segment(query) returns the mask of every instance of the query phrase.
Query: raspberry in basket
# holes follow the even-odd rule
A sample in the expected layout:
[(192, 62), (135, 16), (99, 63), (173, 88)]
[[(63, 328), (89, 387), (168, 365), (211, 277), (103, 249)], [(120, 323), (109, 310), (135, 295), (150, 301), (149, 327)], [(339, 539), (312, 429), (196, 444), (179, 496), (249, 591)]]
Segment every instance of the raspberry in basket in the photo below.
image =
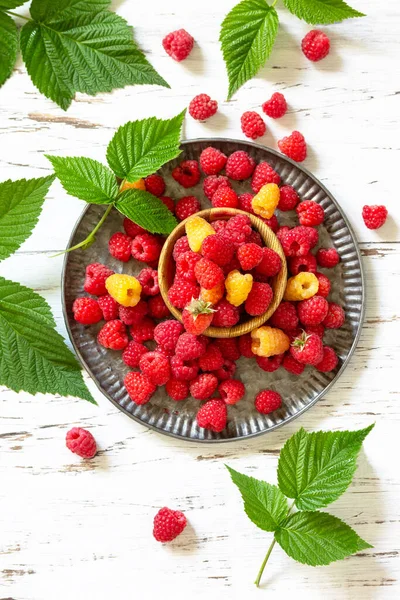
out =
[(200, 335), (211, 325), (215, 311), (210, 303), (200, 299), (192, 299), (190, 303), (184, 308), (182, 315), (182, 320), (186, 331), (194, 335)]
[(270, 322), (272, 326), (281, 329), (285, 330), (289, 330), (296, 329), (298, 325), (299, 320), (297, 314), (295, 306), (292, 302), (284, 301), (278, 307), (274, 313), (271, 317)]
[(323, 346), (323, 357), (321, 361), (315, 365), (317, 370), (323, 372), (329, 372), (335, 369), (338, 363), (338, 358), (335, 351), (330, 346)]
[(210, 235), (215, 235), (216, 233), (210, 223), (201, 217), (195, 216), (189, 219), (186, 224), (185, 228), (190, 248), (193, 252), (200, 252), (202, 244), (206, 237)]
[(201, 168), (206, 175), (215, 175), (219, 173), (225, 166), (227, 161), (227, 157), (224, 153), (217, 149), (212, 147), (208, 147), (201, 152), (199, 161)]
[(84, 325), (89, 325), (94, 324), (98, 322), (103, 319), (103, 314), (101, 309), (97, 301), (92, 298), (82, 297), (75, 300), (73, 304), (72, 309), (74, 316), (74, 320)]
[(142, 287), (142, 293), (147, 296), (154, 296), (159, 294), (158, 271), (149, 267), (144, 269), (139, 273), (137, 278), (140, 283)]
[(163, 507), (156, 515), (154, 519), (153, 535), (156, 540), (163, 543), (172, 541), (174, 539), (183, 531), (186, 526), (187, 522), (185, 515), (182, 512)]
[(176, 260), (176, 275), (177, 279), (182, 279), (193, 282), (196, 282), (195, 270), (195, 266), (200, 259), (201, 261), (201, 256), (197, 253), (188, 250), (187, 252), (184, 252), (179, 255)]
[(175, 213), (177, 218), (181, 221), (193, 215), (201, 210), (201, 206), (199, 200), (194, 196), (186, 196), (177, 201), (175, 208)]
[(318, 264), (322, 267), (327, 268), (332, 268), (336, 266), (340, 261), (340, 257), (336, 249), (332, 248), (320, 248), (317, 252), (316, 256)]
[(140, 234), (135, 237), (132, 242), (131, 251), (133, 258), (141, 262), (150, 263), (154, 261), (157, 261), (161, 252), (161, 245), (160, 240), (156, 236), (149, 233), (143, 233), (145, 234)]
[(183, 325), (177, 320), (170, 319), (163, 322), (159, 324), (155, 327), (154, 334), (154, 340), (162, 347), (166, 349), (174, 351), (178, 340), (184, 329)]
[(158, 352), (154, 352), (150, 351), (143, 354), (139, 362), (139, 366), (143, 374), (147, 376), (152, 383), (159, 386), (166, 384), (170, 377), (170, 367), (168, 358), (164, 355)]
[(255, 402), (255, 408), (262, 414), (268, 414), (280, 408), (282, 404), (282, 399), (279, 393), (272, 390), (263, 390), (256, 395)]
[(220, 327), (231, 327), (237, 324), (240, 318), (240, 314), (238, 309), (235, 305), (234, 307), (227, 299), (223, 298), (215, 305), (216, 312), (214, 313), (213, 326)]
[(175, 401), (182, 401), (186, 399), (189, 395), (189, 384), (185, 381), (181, 381), (175, 378), (172, 378), (166, 383), (165, 388), (167, 393), (169, 397)]
[(322, 361), (323, 355), (323, 344), (321, 339), (318, 335), (314, 334), (309, 335), (304, 332), (292, 342), (290, 349), (291, 354), (294, 359), (303, 364), (315, 365)]
[(302, 301), (298, 303), (297, 308), (298, 314), (300, 321), (303, 325), (317, 325), (323, 322), (328, 313), (328, 303), (326, 299), (320, 296), (313, 296), (313, 297)]
[(146, 230), (141, 227), (129, 219), (128, 218), (124, 218), (123, 222), (123, 226), (126, 233), (126, 234), (132, 238), (136, 237), (136, 236), (141, 234), (146, 233)]
[(255, 165), (255, 161), (247, 152), (238, 150), (234, 152), (228, 157), (226, 165), (226, 172), (227, 176), (234, 180), (239, 181), (244, 180), (250, 177), (254, 171)]
[(326, 328), (331, 329), (335, 329), (340, 328), (343, 324), (345, 320), (345, 313), (342, 307), (337, 304), (331, 301), (328, 305), (328, 310), (326, 315), (322, 323)]
[(304, 55), (311, 61), (316, 62), (321, 60), (327, 56), (329, 52), (330, 48), (330, 41), (328, 36), (323, 32), (319, 30), (312, 30), (306, 34), (302, 41), (301, 46)]
[(251, 332), (252, 342), (252, 351), (254, 355), (267, 357), (283, 353), (290, 348), (290, 338), (281, 330), (267, 326), (263, 326)]
[(87, 293), (98, 296), (102, 296), (107, 293), (106, 284), (106, 279), (115, 273), (113, 271), (104, 265), (100, 263), (94, 263), (87, 265), (84, 285), (84, 289)]
[(112, 297), (120, 304), (123, 306), (134, 306), (139, 303), (142, 289), (140, 282), (135, 277), (122, 274), (113, 274), (106, 279), (106, 289), (110, 295)]
[(230, 187), (220, 185), (212, 197), (211, 203), (214, 208), (238, 208), (238, 197), (235, 191)]
[(125, 387), (129, 396), (133, 402), (139, 405), (146, 404), (158, 387), (150, 381), (147, 376), (140, 372), (130, 372), (125, 376), (124, 383)]
[(187, 361), (177, 357), (178, 356), (173, 356), (170, 361), (171, 372), (173, 377), (181, 381), (190, 381), (196, 378), (198, 374), (199, 368), (197, 361), (193, 360)]
[(156, 197), (160, 197), (164, 195), (166, 187), (163, 177), (157, 174), (153, 174), (146, 177), (144, 181), (145, 183), (146, 191), (156, 196)]
[(297, 131), (293, 131), (291, 135), (285, 137), (281, 140), (278, 141), (278, 146), (281, 152), (296, 162), (300, 162), (304, 161), (307, 156), (307, 146), (304, 137), (301, 133)]
[(224, 358), (218, 346), (214, 343), (210, 343), (207, 347), (206, 352), (198, 359), (199, 366), (202, 371), (215, 371), (223, 367), (224, 362)]
[(270, 357), (265, 357), (257, 356), (256, 359), (257, 364), (263, 371), (271, 373), (274, 372), (281, 366), (284, 354), (275, 355)]
[(270, 99), (263, 103), (262, 108), (265, 114), (270, 117), (276, 119), (283, 117), (286, 113), (287, 109), (287, 105), (286, 100), (283, 94), (278, 92), (275, 92)]
[(201, 248), (201, 252), (202, 256), (220, 266), (224, 266), (230, 263), (233, 257), (235, 250), (234, 246), (226, 236), (219, 234), (206, 237), (203, 242)]
[(168, 292), (168, 297), (173, 306), (177, 308), (182, 309), (194, 298), (198, 298), (200, 292), (200, 288), (196, 283), (176, 278), (173, 284), (170, 288)]
[(222, 175), (215, 175), (211, 176), (207, 176), (204, 180), (203, 185), (203, 190), (206, 197), (211, 201), (212, 197), (219, 186), (223, 185), (231, 187), (229, 180), (226, 176)]
[(93, 436), (88, 430), (81, 428), (74, 427), (67, 432), (66, 439), (66, 445), (69, 450), (82, 458), (92, 458), (96, 455), (97, 449), (96, 442)]
[(223, 280), (213, 288), (209, 290), (201, 289), (200, 294), (200, 298), (206, 302), (211, 303), (209, 304), (215, 305), (223, 298), (225, 291), (225, 284)]
[(268, 277), (272, 277), (276, 275), (280, 272), (282, 265), (282, 261), (280, 256), (273, 250), (267, 247), (263, 247), (263, 257), (261, 261), (256, 268), (256, 272), (267, 276)]
[(239, 245), (245, 242), (247, 238), (251, 235), (251, 223), (248, 215), (238, 214), (228, 220), (225, 228), (225, 232), (228, 238), (235, 245)]
[(128, 336), (126, 332), (126, 328), (124, 324), (119, 320), (113, 320), (107, 322), (101, 329), (98, 334), (97, 340), (99, 344), (106, 348), (114, 350), (123, 350), (128, 344)]
[(306, 300), (317, 294), (319, 285), (317, 277), (312, 273), (303, 271), (288, 279), (284, 295), (284, 300), (291, 301), (295, 301)]
[(242, 269), (246, 271), (249, 271), (256, 267), (263, 259), (263, 249), (258, 245), (254, 243), (245, 243), (238, 247), (237, 253), (237, 257)]
[(385, 206), (381, 205), (373, 205), (371, 206), (365, 205), (362, 210), (362, 216), (365, 224), (368, 229), (374, 230), (379, 228), (385, 224), (388, 215), (388, 212)]
[(241, 117), (241, 125), (242, 131), (245, 135), (247, 137), (254, 140), (264, 135), (266, 131), (266, 126), (263, 120), (259, 114), (254, 111), (246, 111)]
[(172, 173), (172, 177), (181, 185), (185, 188), (189, 188), (194, 186), (198, 184), (201, 178), (201, 174), (198, 162), (195, 160), (187, 160), (181, 162), (178, 166), (173, 169)]
[(154, 338), (155, 323), (152, 319), (146, 316), (142, 320), (139, 324), (130, 327), (130, 334), (134, 340), (140, 343), (146, 341), (153, 340)]
[(175, 242), (172, 256), (175, 261), (177, 261), (178, 257), (183, 253), (190, 250), (188, 239), (186, 235), (180, 238)]
[(105, 295), (98, 298), (98, 304), (102, 312), (104, 320), (107, 321), (113, 320), (118, 318), (119, 314), (119, 306), (117, 302), (108, 294)]
[(108, 243), (108, 248), (111, 255), (118, 260), (123, 262), (127, 262), (131, 258), (131, 254), (132, 238), (124, 233), (118, 232), (112, 235)]
[(252, 200), (252, 207), (255, 214), (265, 218), (269, 219), (273, 216), (274, 212), (277, 207), (279, 202), (280, 194), (279, 187), (274, 183), (269, 183), (264, 185)]
[(237, 307), (245, 302), (251, 290), (253, 283), (253, 278), (251, 274), (242, 274), (237, 270), (235, 270), (230, 272), (226, 278), (225, 283), (227, 294), (226, 298), (229, 303)]
[(300, 224), (303, 226), (308, 226), (310, 227), (317, 226), (323, 223), (324, 219), (324, 211), (323, 207), (319, 204), (311, 200), (306, 200), (299, 203), (296, 208), (296, 211), (298, 215)]
[(317, 266), (317, 262), (315, 256), (310, 253), (300, 257), (290, 257), (287, 262), (289, 270), (292, 275), (296, 275), (300, 272), (304, 271), (309, 272), (316, 274)]
[(140, 343), (133, 340), (131, 340), (128, 344), (124, 350), (122, 354), (122, 359), (126, 365), (132, 368), (138, 368), (141, 357), (149, 351), (147, 347)]
[(129, 326), (134, 325), (138, 325), (148, 313), (148, 305), (144, 300), (140, 300), (136, 306), (132, 307), (119, 306), (119, 317), (123, 323)]
[(251, 316), (258, 316), (264, 313), (268, 308), (273, 298), (273, 292), (271, 286), (267, 283), (253, 282), (252, 288), (246, 300), (245, 305), (245, 311)]
[(276, 215), (274, 214), (270, 219), (262, 218), (260, 217), (265, 224), (275, 233), (279, 230), (279, 223)]
[(199, 427), (207, 429), (217, 433), (221, 432), (226, 427), (227, 419), (227, 405), (222, 399), (210, 399), (198, 411), (196, 419)]
[(205, 353), (206, 347), (206, 339), (202, 336), (197, 336), (190, 333), (186, 332), (181, 334), (177, 342), (175, 349), (175, 353), (176, 357), (184, 361), (188, 361), (197, 359)]
[(192, 397), (198, 400), (206, 400), (210, 398), (214, 393), (218, 385), (218, 379), (214, 374), (210, 373), (205, 373), (197, 376), (190, 384), (190, 392)]
[(227, 405), (231, 405), (235, 404), (240, 401), (243, 397), (245, 393), (245, 387), (243, 383), (238, 380), (231, 379), (223, 381), (218, 387), (218, 390), (220, 394), (222, 400), (224, 400)]
[(218, 109), (218, 105), (217, 101), (211, 99), (209, 95), (203, 93), (194, 97), (190, 103), (188, 108), (189, 113), (195, 120), (204, 121), (211, 117), (216, 113)]
[(179, 62), (186, 59), (189, 55), (193, 48), (194, 42), (194, 38), (183, 28), (172, 32), (165, 36), (162, 42), (163, 47), (167, 54), (176, 61)]
[(254, 192), (258, 193), (265, 184), (272, 183), (279, 185), (280, 181), (280, 177), (278, 173), (274, 170), (270, 164), (266, 162), (261, 162), (255, 167), (252, 179), (251, 186)]

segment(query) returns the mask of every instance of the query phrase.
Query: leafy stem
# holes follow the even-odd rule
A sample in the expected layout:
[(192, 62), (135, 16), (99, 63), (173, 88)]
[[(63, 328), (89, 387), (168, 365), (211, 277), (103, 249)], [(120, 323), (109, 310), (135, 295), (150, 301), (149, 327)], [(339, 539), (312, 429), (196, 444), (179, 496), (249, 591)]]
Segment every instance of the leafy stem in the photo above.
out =
[(12, 16), (22, 19), (26, 21), (32, 21), (32, 19), (28, 17), (22, 15), (14, 12), (10, 10), (4, 10), (4, 12)]
[(74, 246), (71, 247), (64, 251), (52, 256), (54, 258), (70, 252), (76, 250), (80, 248), (86, 248), (90, 246), (95, 240), (95, 236), (98, 231), (101, 227), (107, 218), (115, 204), (110, 204), (97, 224), (87, 237), (82, 241)]

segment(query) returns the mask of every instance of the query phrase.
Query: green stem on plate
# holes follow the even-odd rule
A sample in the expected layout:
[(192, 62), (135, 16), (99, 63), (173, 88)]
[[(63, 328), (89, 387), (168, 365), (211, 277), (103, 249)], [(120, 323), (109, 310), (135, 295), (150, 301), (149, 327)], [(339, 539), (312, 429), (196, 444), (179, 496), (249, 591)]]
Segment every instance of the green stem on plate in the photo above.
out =
[(12, 16), (28, 21), (32, 21), (32, 19), (19, 14), (9, 10), (4, 10), (4, 12)]

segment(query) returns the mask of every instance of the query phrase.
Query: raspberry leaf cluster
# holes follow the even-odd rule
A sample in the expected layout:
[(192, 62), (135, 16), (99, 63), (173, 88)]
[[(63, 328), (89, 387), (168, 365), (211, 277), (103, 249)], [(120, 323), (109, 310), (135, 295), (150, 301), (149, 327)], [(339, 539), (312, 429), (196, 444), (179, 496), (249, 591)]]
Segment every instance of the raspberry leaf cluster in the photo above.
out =
[[(277, 34), (279, 22), (277, 11), (275, 10), (276, 0), (270, 5), (264, 0), (241, 0), (226, 16), (222, 23), (219, 38), (229, 80), (228, 99), (245, 83), (257, 74), (270, 56)], [(284, 0), (285, 5), (291, 13), (310, 24), (328, 24), (342, 21), (349, 18), (366, 16), (352, 8), (342, 0)]]
[[(56, 325), (47, 302), (33, 290), (0, 276), (0, 383), (17, 392), (23, 390), (31, 394), (46, 393), (75, 396), (96, 403), (83, 381), (80, 366), (60, 335), (56, 330)], [(5, 259), (15, 252), (29, 236), (37, 222), (46, 195), (54, 179), (54, 175), (29, 180), (7, 181), (0, 183), (0, 260)]]
[[(276, 542), (280, 545), (287, 554), (298, 562), (312, 566), (327, 565), (371, 546), (366, 542), (348, 525), (335, 516), (318, 510), (325, 507), (341, 496), (351, 483), (356, 469), (356, 463), (363, 441), (375, 425), (372, 425), (362, 430), (337, 432), (333, 431), (308, 433), (302, 428), (286, 442), (280, 454), (278, 465), (278, 487), (238, 472), (227, 466), (233, 482), (238, 487), (244, 502), (244, 509), (248, 517), (262, 530), (274, 532), (274, 538), (255, 581), (258, 586), (267, 561)], [(288, 507), (288, 498), (294, 502)]]
[[(165, 81), (154, 69), (133, 41), (133, 30), (123, 18), (109, 10), (111, 0), (32, 0), (29, 18), (15, 14), (11, 10), (25, 3), (21, 0), (0, 0), (0, 54), (2, 58), (0, 69), (0, 86), (10, 76), (16, 60), (19, 41), (24, 62), (32, 81), (39, 91), (62, 107), (66, 111), (77, 92), (94, 95), (100, 92), (109, 92), (114, 89), (137, 84), (151, 84), (169, 87)], [(12, 16), (22, 17), (26, 22), (18, 37), (18, 31)]]

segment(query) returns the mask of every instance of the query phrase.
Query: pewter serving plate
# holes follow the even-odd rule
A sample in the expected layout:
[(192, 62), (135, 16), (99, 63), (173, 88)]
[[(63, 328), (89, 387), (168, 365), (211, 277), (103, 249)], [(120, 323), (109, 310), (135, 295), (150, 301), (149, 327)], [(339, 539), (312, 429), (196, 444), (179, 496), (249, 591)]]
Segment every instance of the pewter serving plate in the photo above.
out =
[[(356, 346), (362, 325), (364, 310), (364, 281), (360, 256), (355, 238), (345, 215), (327, 189), (307, 170), (273, 150), (256, 144), (226, 139), (204, 139), (184, 142), (181, 156), (167, 165), (160, 171), (167, 183), (166, 194), (176, 199), (189, 194), (197, 195), (205, 209), (209, 204), (202, 191), (202, 184), (185, 191), (171, 178), (171, 170), (183, 159), (197, 159), (204, 148), (213, 145), (228, 155), (239, 149), (248, 151), (257, 162), (268, 161), (281, 176), (282, 183), (294, 186), (302, 199), (314, 200), (323, 206), (326, 216), (324, 224), (319, 227), (321, 246), (335, 246), (342, 259), (335, 269), (328, 270), (333, 285), (329, 299), (342, 305), (346, 313), (346, 323), (340, 330), (327, 330), (323, 342), (333, 347), (341, 359), (335, 372), (322, 373), (308, 366), (299, 378), (281, 368), (273, 373), (263, 372), (252, 359), (240, 358), (236, 374), (246, 385), (246, 395), (237, 405), (228, 407), (228, 424), (225, 430), (218, 434), (197, 427), (195, 416), (200, 403), (192, 398), (179, 403), (169, 399), (163, 387), (159, 388), (148, 404), (139, 406), (131, 401), (123, 385), (123, 378), (130, 369), (122, 362), (121, 353), (105, 349), (97, 344), (96, 337), (101, 324), (86, 328), (74, 321), (71, 308), (75, 298), (85, 294), (83, 287), (86, 264), (97, 262), (104, 263), (117, 272), (123, 272), (134, 275), (144, 267), (132, 259), (129, 263), (121, 263), (108, 254), (108, 240), (113, 233), (122, 230), (122, 216), (116, 211), (110, 214), (97, 236), (95, 243), (87, 249), (75, 251), (65, 255), (62, 286), (63, 308), (67, 328), (78, 357), (99, 388), (112, 403), (134, 420), (161, 433), (190, 441), (218, 443), (252, 437), (272, 430), (294, 419), (316, 403), (333, 385), (345, 368)], [(105, 210), (105, 206), (89, 205), (78, 220), (68, 245), (73, 246), (85, 238), (94, 227)], [(255, 393), (266, 388), (276, 389), (282, 395), (283, 405), (281, 409), (265, 416), (258, 413), (254, 407)], [(295, 212), (281, 213), (277, 212), (280, 224), (296, 225)], [(251, 191), (249, 181), (232, 186), (239, 192)]]

